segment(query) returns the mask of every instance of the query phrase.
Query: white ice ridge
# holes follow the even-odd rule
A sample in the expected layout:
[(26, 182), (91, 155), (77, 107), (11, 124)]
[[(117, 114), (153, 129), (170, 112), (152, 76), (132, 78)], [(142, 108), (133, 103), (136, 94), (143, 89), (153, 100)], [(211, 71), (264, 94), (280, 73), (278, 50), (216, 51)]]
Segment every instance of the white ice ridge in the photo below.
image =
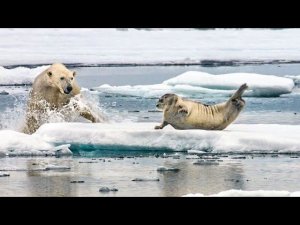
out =
[[(176, 130), (169, 125), (162, 130), (154, 130), (154, 126), (159, 123), (132, 123), (98, 123), (94, 124), (86, 123), (51, 123), (42, 125), (32, 137), (47, 143), (58, 143), (107, 146), (117, 146), (122, 148), (127, 147), (135, 147), (142, 150), (167, 149), (178, 151), (196, 150), (209, 151), (216, 153), (252, 153), (261, 152), (271, 153), (276, 152), (281, 153), (296, 152), (300, 152), (300, 141), (299, 137), (300, 131), (300, 125), (259, 124), (232, 124), (226, 129), (222, 131), (190, 130)], [(13, 137), (10, 138), (17, 141), (22, 137), (16, 139)]]
[(244, 96), (263, 97), (277, 97), (283, 94), (291, 93), (294, 86), (295, 85), (293, 79), (271, 75), (267, 75), (250, 73), (236, 73), (215, 75), (203, 72), (195, 71), (189, 71), (167, 80), (160, 84), (149, 85), (121, 86), (111, 86), (106, 84), (94, 89), (103, 92), (114, 93), (146, 97), (159, 97), (166, 93), (175, 93), (184, 96), (199, 96), (206, 94), (224, 95), (228, 96), (235, 92), (238, 87), (244, 83), (248, 83), (249, 89), (245, 92)]
[(262, 190), (248, 191), (232, 189), (230, 190), (228, 190), (217, 193), (218, 194), (205, 195), (201, 193), (191, 194), (187, 194), (182, 197), (300, 197), (300, 191), (294, 192), (285, 191), (269, 190)]
[(50, 66), (41, 66), (34, 68), (21, 67), (17, 67), (12, 69), (7, 69), (1, 66), (0, 67), (0, 85), (28, 85), (32, 84), (36, 76), (40, 74), (40, 73), (45, 70)]
[(89, 64), (98, 63), (141, 63), (145, 64), (160, 63), (187, 63), (185, 64), (197, 63), (201, 60), (261, 60), (265, 61), (272, 60), (300, 60), (300, 29), (214, 29), (210, 30), (190, 29), (152, 29), (148, 30), (126, 29), (122, 30), (118, 29), (44, 29), (27, 29), (14, 29), (0, 29), (0, 65), (41, 64), (49, 64), (53, 62), (74, 63), (85, 63)]

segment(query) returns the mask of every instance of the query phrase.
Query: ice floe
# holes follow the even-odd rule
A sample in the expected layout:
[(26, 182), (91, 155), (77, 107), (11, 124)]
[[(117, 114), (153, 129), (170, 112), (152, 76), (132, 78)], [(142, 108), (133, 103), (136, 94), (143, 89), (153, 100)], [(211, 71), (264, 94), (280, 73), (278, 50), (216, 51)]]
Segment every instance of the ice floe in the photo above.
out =
[(41, 66), (34, 68), (22, 67), (18, 67), (11, 69), (7, 69), (1, 66), (0, 67), (0, 86), (17, 85), (30, 85), (34, 82), (35, 77), (48, 68), (50, 66)]
[(300, 60), (300, 29), (192, 29), (173, 29), (146, 30), (128, 29), (124, 30), (114, 29), (59, 29), (55, 28), (47, 29), (27, 29), (14, 28), (16, 29), (0, 29), (0, 36), (1, 50), (0, 61), (0, 65), (41, 64), (45, 64), (54, 62), (96, 64), (153, 64), (157, 63), (166, 64), (174, 64), (178, 63), (191, 64), (199, 63), (201, 61), (217, 60), (232, 61), (238, 60), (243, 61), (262, 61), (267, 62), (271, 60)]
[(71, 168), (67, 166), (55, 165), (50, 164), (46, 166), (45, 169), (46, 170), (70, 170)]
[(299, 85), (300, 83), (300, 75), (285, 75), (287, 76), (283, 76), (287, 78), (293, 79), (294, 83), (297, 85)]
[(9, 177), (10, 175), (11, 174), (5, 173), (0, 173), (0, 177)]
[(102, 187), (99, 189), (99, 192), (111, 192), (109, 191), (115, 192), (119, 190), (116, 188)]
[(132, 181), (136, 181), (140, 182), (147, 181), (160, 181), (159, 178), (155, 177), (140, 177), (132, 179)]
[[(233, 124), (222, 131), (190, 130), (176, 130), (169, 125), (162, 130), (154, 130), (155, 123), (130, 123), (100, 123), (96, 124), (88, 123), (51, 123), (42, 125), (37, 132), (32, 135), (24, 134), (9, 130), (0, 130), (0, 153), (10, 156), (49, 156), (72, 155), (70, 149), (84, 151), (92, 148), (96, 150), (109, 149), (114, 151), (125, 150), (144, 150), (142, 151), (154, 150), (187, 151), (191, 153), (205, 152), (218, 153), (281, 153), (300, 152), (300, 141), (299, 137), (300, 129), (300, 125), (259, 124)], [(189, 155), (188, 157), (196, 158), (195, 156)]]
[(300, 141), (299, 137), (300, 129), (299, 125), (260, 124), (232, 124), (226, 129), (222, 131), (190, 130), (176, 130), (169, 125), (162, 130), (154, 130), (155, 123), (101, 123), (97, 124), (77, 123), (53, 123), (51, 124), (45, 124), (33, 135), (48, 143), (67, 143), (73, 145), (80, 144), (81, 146), (86, 145), (91, 145), (108, 148), (109, 147), (116, 150), (121, 149), (151, 150), (160, 149), (168, 149), (176, 151), (199, 150), (201, 151), (221, 153), (226, 152), (242, 153), (269, 152), (300, 152)]
[(300, 191), (294, 192), (285, 191), (269, 190), (258, 190), (250, 191), (240, 190), (230, 189), (232, 190), (228, 190), (217, 193), (218, 194), (205, 195), (201, 193), (191, 194), (187, 194), (182, 197), (300, 197)]
[(158, 172), (165, 172), (168, 171), (177, 172), (181, 169), (172, 167), (159, 166), (157, 169)]
[(33, 135), (29, 135), (14, 131), (10, 130), (0, 130), (0, 155), (15, 156), (53, 156), (72, 155), (72, 152), (68, 149), (69, 145), (63, 145), (57, 146), (51, 143), (44, 141), (37, 136)]
[(112, 86), (105, 84), (93, 89), (103, 92), (146, 97), (159, 97), (166, 93), (175, 93), (184, 96), (198, 97), (207, 94), (231, 96), (241, 84), (248, 83), (249, 89), (245, 92), (244, 96), (255, 97), (277, 97), (283, 94), (291, 93), (295, 85), (294, 81), (290, 78), (271, 75), (267, 75), (250, 73), (236, 73), (215, 75), (203, 72), (195, 71), (189, 71), (158, 84), (148, 85), (138, 85), (132, 86), (128, 85), (122, 86)]

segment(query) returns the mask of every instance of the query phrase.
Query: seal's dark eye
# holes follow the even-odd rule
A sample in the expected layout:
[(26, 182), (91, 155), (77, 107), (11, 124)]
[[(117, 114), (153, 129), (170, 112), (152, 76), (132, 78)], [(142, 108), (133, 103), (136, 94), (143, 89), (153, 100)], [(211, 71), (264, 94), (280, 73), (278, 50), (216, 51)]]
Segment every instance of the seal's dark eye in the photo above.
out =
[(71, 80), (75, 79), (73, 78), (72, 76)]
[(60, 80), (64, 80), (64, 77), (61, 77)]

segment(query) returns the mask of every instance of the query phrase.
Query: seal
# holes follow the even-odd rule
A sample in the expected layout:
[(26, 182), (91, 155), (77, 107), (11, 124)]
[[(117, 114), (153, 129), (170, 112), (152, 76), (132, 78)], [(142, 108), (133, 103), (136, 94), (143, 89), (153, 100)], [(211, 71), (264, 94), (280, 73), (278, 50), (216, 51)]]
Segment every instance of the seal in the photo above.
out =
[(182, 129), (180, 130), (191, 129), (216, 130), (223, 130), (234, 121), (245, 106), (245, 102), (242, 98), (242, 95), (248, 87), (246, 83), (245, 83), (225, 102), (213, 105), (208, 105), (193, 101), (184, 99), (180, 97), (175, 94), (166, 94), (161, 97), (158, 101), (156, 107), (163, 110), (163, 121), (161, 125), (155, 127), (155, 129), (162, 129), (169, 124), (176, 129)]

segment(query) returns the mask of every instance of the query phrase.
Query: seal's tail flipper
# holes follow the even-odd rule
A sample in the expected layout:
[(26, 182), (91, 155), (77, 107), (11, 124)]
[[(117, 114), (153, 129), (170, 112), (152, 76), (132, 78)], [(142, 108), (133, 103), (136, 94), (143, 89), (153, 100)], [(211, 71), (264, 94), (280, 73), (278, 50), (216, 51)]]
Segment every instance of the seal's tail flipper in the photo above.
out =
[(244, 92), (248, 87), (246, 83), (244, 83), (244, 84), (240, 86), (240, 87), (232, 96), (229, 100), (237, 99), (241, 98), (241, 97)]

